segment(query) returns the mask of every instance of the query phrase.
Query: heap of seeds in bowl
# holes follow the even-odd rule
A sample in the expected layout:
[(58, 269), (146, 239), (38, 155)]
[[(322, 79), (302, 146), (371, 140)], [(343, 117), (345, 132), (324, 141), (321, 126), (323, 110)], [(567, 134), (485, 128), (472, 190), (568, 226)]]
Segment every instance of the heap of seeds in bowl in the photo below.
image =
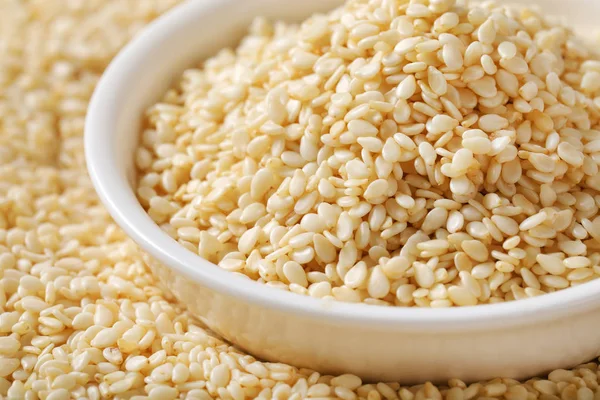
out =
[(225, 49), (198, 69), (185, 70), (180, 83), (149, 109), (136, 160), (140, 173), (138, 196), (151, 218), (183, 246), (225, 269), (271, 286), (314, 297), (386, 305), (432, 307), (465, 306), (527, 298), (585, 283), (600, 276), (600, 60), (568, 29), (549, 21), (532, 10), (485, 4), (473, 5), (447, 0), (355, 0), (325, 15), (315, 15), (298, 26), (256, 20), (236, 51)]

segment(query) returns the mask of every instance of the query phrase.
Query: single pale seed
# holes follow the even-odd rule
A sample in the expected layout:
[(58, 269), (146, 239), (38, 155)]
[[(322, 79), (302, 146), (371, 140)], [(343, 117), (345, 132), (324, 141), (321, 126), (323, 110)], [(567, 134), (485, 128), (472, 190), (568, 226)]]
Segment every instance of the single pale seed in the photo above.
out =
[(537, 254), (536, 260), (543, 269), (549, 273), (555, 275), (561, 275), (565, 272), (566, 268), (562, 260), (556, 256), (551, 255)]

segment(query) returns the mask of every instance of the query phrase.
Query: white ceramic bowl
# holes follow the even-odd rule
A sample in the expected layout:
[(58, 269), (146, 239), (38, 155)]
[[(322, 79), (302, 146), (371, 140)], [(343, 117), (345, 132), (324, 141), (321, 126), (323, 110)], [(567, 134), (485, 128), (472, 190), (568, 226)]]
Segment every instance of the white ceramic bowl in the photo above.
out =
[[(133, 190), (133, 151), (137, 144), (141, 117), (146, 107), (157, 101), (183, 69), (227, 46), (235, 44), (254, 16), (263, 15), (274, 18), (301, 20), (316, 11), (324, 11), (338, 5), (339, 0), (199, 0), (184, 3), (153, 23), (121, 52), (105, 72), (92, 98), (85, 127), (85, 149), (90, 174), (100, 198), (116, 221), (147, 253), (147, 261), (153, 271), (181, 302), (217, 333), (257, 357), (315, 369), (325, 373), (353, 373), (369, 380), (416, 382), (428, 380), (439, 381), (454, 377), (477, 380), (500, 376), (521, 378), (587, 361), (600, 354), (600, 280), (537, 298), (502, 304), (446, 309), (395, 308), (328, 302), (275, 289), (232, 275), (185, 249), (160, 229), (139, 205)], [(600, 12), (600, 2), (572, 2), (574, 6), (566, 8), (561, 0), (538, 0), (552, 9), (590, 23)]]

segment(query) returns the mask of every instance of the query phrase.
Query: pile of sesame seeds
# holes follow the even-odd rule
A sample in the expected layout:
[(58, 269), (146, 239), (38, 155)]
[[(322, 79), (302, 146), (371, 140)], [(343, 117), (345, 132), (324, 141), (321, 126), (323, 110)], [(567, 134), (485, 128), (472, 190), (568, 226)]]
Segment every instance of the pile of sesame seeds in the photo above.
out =
[(544, 399), (600, 400), (598, 363), (588, 363), (569, 370), (555, 370), (547, 376), (520, 383), (509, 378), (469, 384), (455, 379), (440, 387), (429, 383), (407, 387), (394, 383), (366, 383), (351, 374), (334, 377), (286, 365), (261, 362), (229, 346), (178, 307), (150, 275), (136, 246), (124, 236), (101, 206), (88, 179), (82, 154), (83, 119), (90, 95), (105, 66), (132, 34), (176, 2), (163, 0), (5, 0), (0, 2), (0, 398), (33, 400), (100, 399), (166, 400), (175, 399), (306, 399), (447, 399), (451, 400), (494, 399), (521, 400)]
[(532, 297), (585, 283), (600, 276), (600, 174), (600, 59), (567, 28), (554, 24), (535, 11), (487, 3), (471, 5), (451, 0), (383, 0), (351, 1), (326, 15), (315, 15), (298, 26), (256, 20), (236, 51), (225, 49), (198, 69), (186, 70), (179, 84), (149, 110), (136, 162), (141, 174), (137, 195), (151, 217), (181, 245), (226, 269), (273, 287), (321, 298), (395, 306), (444, 307), (494, 303)]

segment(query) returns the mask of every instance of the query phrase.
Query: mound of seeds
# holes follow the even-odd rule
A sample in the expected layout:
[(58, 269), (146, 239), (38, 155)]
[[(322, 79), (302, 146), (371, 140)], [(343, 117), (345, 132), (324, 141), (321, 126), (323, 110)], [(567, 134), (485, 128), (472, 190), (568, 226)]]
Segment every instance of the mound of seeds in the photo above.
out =
[(393, 1), (353, 1), (326, 15), (315, 15), (297, 27), (257, 20), (236, 51), (223, 50), (200, 69), (186, 70), (178, 87), (168, 92), (161, 103), (151, 106), (136, 163), (142, 175), (137, 194), (152, 218), (185, 247), (225, 269), (272, 286), (315, 297), (387, 305), (433, 307), (464, 306), (526, 298), (584, 283), (600, 276), (600, 220), (597, 216), (600, 203), (600, 60), (567, 29), (549, 22), (536, 12), (491, 4), (469, 5), (449, 0)]
[(598, 363), (589, 363), (570, 370), (556, 370), (544, 378), (520, 383), (509, 378), (469, 384), (454, 379), (439, 388), (429, 383), (405, 388), (396, 383), (363, 383), (358, 377), (347, 375), (332, 377), (286, 365), (261, 362), (230, 347), (173, 304), (146, 269), (135, 246), (117, 228), (100, 205), (89, 182), (82, 156), (83, 121), (88, 100), (101, 72), (121, 45), (138, 29), (175, 2), (162, 0), (89, 0), (83, 1), (45, 0), (25, 2), (8, 0), (0, 2), (0, 395), (1, 399), (64, 400), (72, 398), (153, 400), (190, 399), (283, 399), (301, 400), (306, 398), (353, 399), (432, 399), (467, 400), (479, 398), (517, 400), (556, 399), (600, 400)]

